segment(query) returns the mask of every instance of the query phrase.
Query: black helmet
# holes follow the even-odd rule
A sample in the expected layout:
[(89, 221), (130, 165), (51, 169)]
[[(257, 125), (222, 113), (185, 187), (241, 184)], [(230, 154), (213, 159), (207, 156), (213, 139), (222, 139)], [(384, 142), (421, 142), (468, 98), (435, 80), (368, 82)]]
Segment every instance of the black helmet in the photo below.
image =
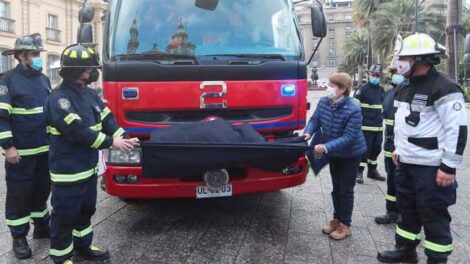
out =
[(42, 52), (46, 51), (43, 47), (41, 35), (38, 33), (34, 33), (34, 34), (22, 36), (16, 39), (15, 46), (14, 44), (14, 49), (7, 50), (2, 53), (2, 55), (12, 55), (16, 53), (17, 52), (26, 52), (31, 51)]
[(60, 65), (62, 69), (67, 68), (101, 68), (99, 60), (99, 56), (97, 52), (94, 48), (90, 46), (86, 46), (82, 44), (78, 43), (79, 44), (74, 44), (67, 47), (62, 53), (60, 61)]
[(382, 76), (383, 74), (383, 66), (380, 64), (375, 64), (377, 65), (372, 65), (369, 71), (368, 72), (373, 74), (377, 74)]

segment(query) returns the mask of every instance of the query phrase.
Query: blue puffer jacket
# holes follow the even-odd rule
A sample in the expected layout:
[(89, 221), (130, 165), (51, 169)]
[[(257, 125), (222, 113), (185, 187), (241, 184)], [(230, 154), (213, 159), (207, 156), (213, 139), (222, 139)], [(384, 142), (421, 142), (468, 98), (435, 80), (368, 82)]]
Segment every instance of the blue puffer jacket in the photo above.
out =
[(354, 101), (351, 97), (347, 96), (333, 109), (330, 98), (326, 97), (321, 98), (313, 115), (310, 119), (305, 130), (305, 133), (312, 135), (321, 129), (322, 133), (322, 142), (325, 146), (329, 157), (346, 158), (352, 158), (363, 154), (366, 150), (366, 143), (361, 129), (362, 121), (361, 108)]

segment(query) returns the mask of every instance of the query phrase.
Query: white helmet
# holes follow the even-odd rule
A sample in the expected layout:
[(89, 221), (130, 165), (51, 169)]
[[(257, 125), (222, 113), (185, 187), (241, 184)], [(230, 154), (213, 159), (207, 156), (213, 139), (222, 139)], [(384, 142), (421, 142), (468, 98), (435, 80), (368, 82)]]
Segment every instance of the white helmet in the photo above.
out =
[(401, 45), (399, 47), (397, 55), (401, 57), (402, 56), (411, 56), (432, 55), (438, 55), (443, 53), (441, 49), (434, 39), (428, 35), (423, 33), (415, 33), (406, 37), (401, 41)]

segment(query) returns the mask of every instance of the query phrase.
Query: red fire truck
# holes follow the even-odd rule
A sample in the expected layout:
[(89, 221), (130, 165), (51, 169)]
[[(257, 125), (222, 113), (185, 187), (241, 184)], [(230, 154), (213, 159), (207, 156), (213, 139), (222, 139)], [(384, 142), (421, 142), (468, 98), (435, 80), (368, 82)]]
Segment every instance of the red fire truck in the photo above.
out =
[[(103, 92), (108, 105), (122, 127), (131, 135), (146, 140), (152, 131), (170, 126), (203, 120), (210, 116), (217, 116), (235, 124), (248, 123), (270, 140), (291, 136), (295, 130), (301, 129), (306, 125), (307, 93), (306, 63), (302, 45), (299, 26), (291, 0), (141, 0), (134, 1), (110, 0), (105, 18), (103, 58)], [(227, 168), (229, 179), (228, 184), (219, 190), (207, 190), (203, 177), (195, 179), (162, 178), (154, 179), (142, 177), (142, 151), (138, 147), (128, 154), (112, 148), (107, 155), (107, 170), (104, 176), (105, 190), (111, 195), (126, 198), (168, 198), (185, 197), (204, 198), (276, 190), (299, 185), (305, 182), (308, 169), (307, 160), (303, 157), (281, 171), (270, 172), (248, 167)], [(312, 26), (315, 37), (324, 37), (326, 28), (321, 6), (311, 5)], [(85, 43), (87, 29), (85, 16), (81, 16), (82, 23), (78, 39)]]

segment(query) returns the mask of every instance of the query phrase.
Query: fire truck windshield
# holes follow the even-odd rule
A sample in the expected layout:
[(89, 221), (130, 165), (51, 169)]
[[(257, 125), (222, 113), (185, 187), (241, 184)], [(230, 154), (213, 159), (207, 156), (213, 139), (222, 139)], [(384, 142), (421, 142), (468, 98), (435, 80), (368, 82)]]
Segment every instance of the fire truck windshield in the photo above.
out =
[(178, 54), (196, 57), (200, 60), (208, 59), (212, 56), (238, 56), (242, 53), (244, 58), (249, 58), (251, 53), (256, 58), (276, 58), (276, 55), (284, 60), (299, 60), (302, 56), (302, 50), (299, 33), (296, 27), (295, 18), (290, 0), (220, 0), (216, 9), (212, 11), (198, 8), (193, 0), (148, 0), (118, 1), (114, 0), (109, 27), (110, 37), (108, 45), (108, 53), (111, 57), (135, 54)]

